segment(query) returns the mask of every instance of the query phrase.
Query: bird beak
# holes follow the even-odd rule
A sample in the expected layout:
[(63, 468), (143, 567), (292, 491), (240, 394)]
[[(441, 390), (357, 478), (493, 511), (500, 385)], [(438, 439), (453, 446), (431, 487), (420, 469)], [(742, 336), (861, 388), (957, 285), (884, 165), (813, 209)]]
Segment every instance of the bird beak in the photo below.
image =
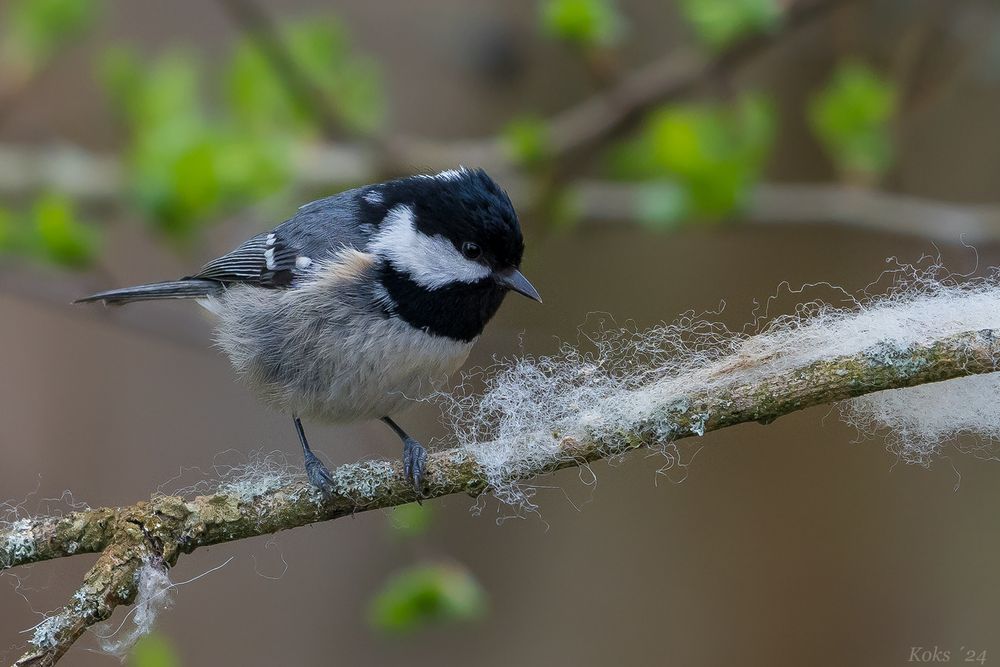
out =
[(495, 273), (497, 281), (501, 286), (519, 293), (540, 303), (543, 301), (537, 291), (518, 269), (508, 268)]

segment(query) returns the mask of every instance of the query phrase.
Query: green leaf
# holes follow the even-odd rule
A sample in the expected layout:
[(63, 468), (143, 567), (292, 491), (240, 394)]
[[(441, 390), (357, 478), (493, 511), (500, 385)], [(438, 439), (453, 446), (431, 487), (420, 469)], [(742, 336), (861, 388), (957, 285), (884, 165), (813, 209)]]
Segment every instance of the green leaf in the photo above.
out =
[(549, 154), (549, 142), (546, 123), (538, 117), (523, 117), (510, 122), (502, 133), (502, 140), (511, 159), (520, 165), (528, 167), (537, 165), (545, 161)]
[(544, 32), (552, 37), (580, 47), (610, 46), (620, 38), (623, 32), (624, 21), (618, 12), (613, 0), (544, 0), (541, 5), (541, 21)]
[(682, 0), (680, 7), (682, 14), (695, 30), (700, 40), (712, 49), (722, 50), (737, 40), (752, 34), (774, 30), (781, 23), (782, 11), (778, 0)]
[(134, 52), (128, 49), (114, 48), (105, 53), (100, 61), (99, 75), (131, 129), (141, 131), (149, 127), (173, 121), (180, 117), (186, 121), (202, 112), (201, 87), (201, 73), (206, 65), (195, 53), (182, 49), (170, 51), (147, 64)]
[(133, 647), (129, 663), (131, 667), (179, 667), (180, 661), (171, 643), (162, 635), (162, 634), (154, 633), (142, 637)]
[(409, 503), (393, 509), (390, 516), (391, 526), (400, 534), (407, 537), (414, 537), (425, 533), (430, 525), (432, 514), (429, 506), (422, 505), (415, 503)]
[(273, 193), (284, 187), (291, 178), (293, 144), (287, 137), (280, 135), (253, 137), (240, 132), (238, 128), (227, 127), (219, 133), (219, 142), (215, 167), (223, 187), (223, 200), (239, 204), (241, 199), (251, 198), (255, 200)]
[[(286, 46), (297, 67), (320, 98), (349, 130), (362, 134), (376, 131), (385, 119), (381, 80), (377, 69), (371, 61), (354, 54), (341, 24), (333, 19), (313, 20), (284, 24), (280, 30)], [(246, 38), (237, 45), (226, 73), (226, 89), (229, 105), (236, 120), (251, 131), (295, 130), (300, 131), (316, 128), (315, 112), (298, 96), (291, 94), (288, 87), (252, 39)]]
[(76, 216), (71, 202), (65, 197), (53, 194), (44, 196), (35, 203), (31, 216), (39, 250), (43, 257), (61, 266), (72, 268), (81, 268), (90, 264), (96, 256), (99, 242), (99, 235), (95, 229), (79, 221)]
[(838, 67), (826, 88), (812, 99), (809, 108), (809, 118), (811, 126), (829, 155), (843, 174), (868, 179), (884, 174), (892, 164), (893, 154), (891, 123), (896, 110), (897, 99), (896, 88), (892, 83), (882, 79), (868, 67), (858, 62), (847, 62)]
[(29, 69), (35, 69), (46, 61), (69, 40), (80, 35), (94, 24), (100, 10), (100, 4), (95, 0), (9, 0), (3, 18), (3, 39), (5, 56), (14, 62)]
[[(632, 158), (648, 177), (671, 181), (682, 188), (687, 212), (703, 218), (716, 218), (726, 216), (742, 205), (749, 190), (758, 178), (772, 141), (774, 128), (773, 113), (769, 104), (760, 97), (747, 96), (732, 108), (701, 104), (669, 106), (652, 113), (640, 139), (642, 149), (631, 149)], [(661, 201), (661, 209), (666, 210), (666, 205)]]
[(397, 574), (390, 579), (372, 602), (369, 612), (370, 621), (375, 628), (389, 633), (401, 633), (410, 632), (430, 623), (469, 621), (480, 617), (485, 613), (487, 604), (485, 593), (472, 575), (465, 569), (455, 564), (427, 564), (413, 567)]

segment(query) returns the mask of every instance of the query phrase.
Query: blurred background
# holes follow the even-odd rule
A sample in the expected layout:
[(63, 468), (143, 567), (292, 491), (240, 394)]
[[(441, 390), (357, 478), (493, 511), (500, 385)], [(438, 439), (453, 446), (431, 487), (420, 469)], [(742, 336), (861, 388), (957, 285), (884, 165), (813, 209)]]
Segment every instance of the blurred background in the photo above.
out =
[[(461, 164), (486, 167), (514, 197), (528, 241), (524, 271), (546, 299), (544, 306), (510, 299), (475, 350), (469, 366), (488, 364), (494, 355), (551, 352), (597, 312), (642, 326), (726, 305), (719, 318), (738, 329), (778, 286), (827, 281), (857, 291), (879, 276), (891, 256), (908, 263), (931, 253), (956, 272), (981, 272), (1000, 263), (1000, 3), (991, 0), (442, 0), (365, 2), (361, 0), (1, 0), (0, 21), (0, 491), (8, 519), (70, 507), (131, 504), (157, 490), (172, 491), (277, 450), (299, 465), (290, 420), (258, 406), (211, 344), (211, 325), (192, 304), (142, 304), (126, 309), (71, 307), (69, 301), (94, 290), (179, 276), (291, 215), (298, 204), (354, 185)], [(681, 446), (673, 466), (656, 454), (538, 479), (539, 515), (519, 516), (492, 501), (455, 497), (198, 551), (178, 562), (173, 582), (210, 574), (176, 589), (176, 602), (127, 660), (135, 665), (448, 664), (894, 665), (908, 663), (913, 648), (950, 650), (953, 660), (1000, 661), (1000, 533), (995, 529), (1000, 473), (995, 461), (958, 453), (971, 443), (952, 443), (930, 468), (902, 465), (879, 438), (863, 441), (828, 408), (816, 408), (764, 425), (746, 424)], [(5, 573), (0, 579), (0, 659), (11, 660), (42, 612), (62, 606), (94, 557), (80, 556)], [(379, 424), (309, 428), (313, 444), (331, 464), (398, 455), (396, 438)], [(421, 440), (448, 444), (435, 407), (421, 404), (403, 422)], [(64, 665), (114, 665), (92, 635), (73, 648)], [(778, 311), (804, 297), (784, 293)]]

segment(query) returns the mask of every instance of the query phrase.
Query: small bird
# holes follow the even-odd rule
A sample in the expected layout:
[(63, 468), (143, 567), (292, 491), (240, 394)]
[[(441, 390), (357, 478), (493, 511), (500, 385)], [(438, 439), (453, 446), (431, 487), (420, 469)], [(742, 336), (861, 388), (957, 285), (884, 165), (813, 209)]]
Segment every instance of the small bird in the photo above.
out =
[(403, 442), (403, 470), (408, 481), (421, 495), (427, 455), (424, 447), (393, 420), (412, 400), (428, 395), (463, 364), (476, 341), (510, 290), (540, 302), (539, 294), (519, 270), (524, 246), (518, 218), (507, 194), (483, 170), (462, 168), (429, 175), (418, 175), (353, 189), (302, 206), (294, 216), (268, 232), (258, 234), (227, 254), (207, 263), (198, 273), (176, 280), (105, 291), (77, 300), (117, 305), (138, 301), (164, 299), (196, 299), (217, 316), (216, 341), (230, 359), (239, 377), (268, 405), (292, 416), (310, 482), (327, 496), (334, 490), (334, 476), (310, 449), (301, 418), (339, 423), (380, 418)]

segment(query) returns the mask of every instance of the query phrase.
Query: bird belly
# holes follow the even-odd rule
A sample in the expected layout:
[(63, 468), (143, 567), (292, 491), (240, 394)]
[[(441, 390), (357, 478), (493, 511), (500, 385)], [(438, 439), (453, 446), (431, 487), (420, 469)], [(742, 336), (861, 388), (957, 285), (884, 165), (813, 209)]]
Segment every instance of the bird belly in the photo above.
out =
[(410, 331), (400, 332), (395, 322), (387, 322), (368, 328), (365, 336), (352, 336), (336, 344), (327, 343), (328, 352), (322, 356), (326, 368), (280, 392), (279, 408), (320, 421), (341, 422), (378, 418), (399, 413), (416, 401), (423, 399), (443, 388), (449, 376), (462, 366), (472, 345), (426, 334), (405, 325)]
[(216, 341), (229, 357), (240, 378), (267, 404), (281, 411), (310, 419), (332, 422), (347, 422), (393, 415), (441, 388), (448, 377), (465, 362), (473, 343), (431, 335), (396, 318), (352, 307), (349, 299), (315, 302), (250, 288), (231, 288), (219, 301), (217, 310), (220, 320)]

